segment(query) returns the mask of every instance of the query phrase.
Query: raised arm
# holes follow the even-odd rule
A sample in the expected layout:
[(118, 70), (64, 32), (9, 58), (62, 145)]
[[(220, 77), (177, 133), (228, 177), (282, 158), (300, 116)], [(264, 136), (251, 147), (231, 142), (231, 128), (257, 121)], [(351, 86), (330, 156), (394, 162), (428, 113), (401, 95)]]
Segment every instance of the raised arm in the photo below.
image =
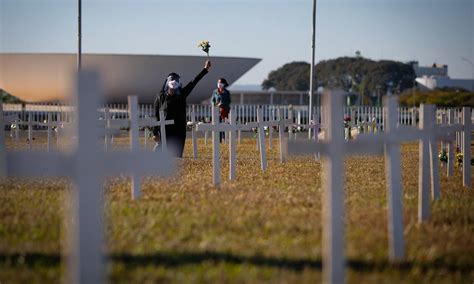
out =
[(208, 72), (211, 66), (211, 64), (209, 60), (207, 60), (204, 67), (198, 75), (182, 89), (182, 94), (187, 98), (197, 84)]

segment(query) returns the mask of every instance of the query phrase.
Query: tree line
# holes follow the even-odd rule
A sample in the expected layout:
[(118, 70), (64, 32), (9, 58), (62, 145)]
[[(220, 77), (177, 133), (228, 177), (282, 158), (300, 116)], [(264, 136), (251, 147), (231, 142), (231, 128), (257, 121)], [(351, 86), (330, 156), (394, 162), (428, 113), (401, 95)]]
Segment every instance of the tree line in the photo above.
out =
[[(377, 97), (390, 93), (400, 95), (400, 104), (405, 105), (418, 105), (422, 103), (434, 103), (440, 106), (474, 106), (474, 93), (459, 89), (437, 89), (433, 91), (421, 91), (415, 84), (416, 75), (412, 66), (408, 63), (386, 60), (377, 61), (362, 57), (359, 53), (356, 57), (343, 57), (319, 62), (315, 67), (315, 91), (320, 87), (331, 89), (341, 89), (355, 96), (361, 96), (364, 103), (373, 103)], [(262, 89), (267, 90), (273, 88), (277, 90), (294, 91), (308, 91), (310, 82), (310, 64), (306, 62), (290, 62), (275, 70), (270, 72), (267, 78), (262, 83)]]

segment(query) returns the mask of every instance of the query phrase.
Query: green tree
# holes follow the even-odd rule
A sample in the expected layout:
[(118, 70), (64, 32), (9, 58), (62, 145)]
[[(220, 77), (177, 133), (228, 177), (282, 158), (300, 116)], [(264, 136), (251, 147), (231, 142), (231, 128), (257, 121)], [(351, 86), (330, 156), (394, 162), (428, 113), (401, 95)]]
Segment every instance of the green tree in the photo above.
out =
[(4, 103), (22, 103), (24, 102), (16, 97), (15, 97), (8, 93), (4, 90), (0, 88), (0, 101)]
[[(413, 69), (410, 65), (399, 62), (386, 60), (380, 61), (375, 61), (360, 56), (356, 57), (343, 57), (319, 62), (315, 67), (315, 78), (316, 86), (320, 86), (333, 89), (337, 88), (358, 93), (367, 96), (369, 96), (376, 92), (386, 93), (388, 87), (390, 82), (396, 92), (401, 92), (406, 89), (412, 87), (415, 78), (415, 74)], [(290, 90), (307, 91), (309, 88), (309, 82), (310, 64), (305, 62), (293, 62), (284, 65), (278, 69), (271, 72), (268, 77), (262, 84), (263, 89), (268, 89), (273, 87), (279, 90)]]
[(305, 62), (293, 62), (284, 65), (278, 69), (270, 72), (267, 79), (263, 81), (262, 86), (263, 89), (267, 90), (273, 87), (278, 90), (301, 91), (305, 91), (309, 89), (309, 82), (310, 64)]

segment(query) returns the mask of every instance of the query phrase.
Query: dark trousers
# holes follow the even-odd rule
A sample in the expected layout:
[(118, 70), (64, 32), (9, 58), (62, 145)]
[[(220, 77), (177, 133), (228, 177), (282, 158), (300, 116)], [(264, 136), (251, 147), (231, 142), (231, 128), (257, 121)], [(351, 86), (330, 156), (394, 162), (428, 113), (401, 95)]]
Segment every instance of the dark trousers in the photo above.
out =
[[(223, 108), (221, 106), (220, 111), (219, 122), (221, 123), (225, 121), (228, 117), (229, 111), (229, 109)], [(219, 132), (219, 142), (222, 143), (225, 138), (225, 132)]]

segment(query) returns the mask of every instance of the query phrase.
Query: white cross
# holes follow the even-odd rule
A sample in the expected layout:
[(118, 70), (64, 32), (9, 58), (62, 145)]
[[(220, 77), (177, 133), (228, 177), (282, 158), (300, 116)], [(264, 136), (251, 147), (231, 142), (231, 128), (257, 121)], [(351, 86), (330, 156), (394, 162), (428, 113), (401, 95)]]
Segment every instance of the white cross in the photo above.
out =
[(286, 155), (286, 151), (284, 147), (284, 133), (286, 126), (291, 126), (293, 123), (292, 119), (284, 119), (283, 111), (280, 107), (278, 110), (278, 121), (277, 119), (278, 125), (279, 136), (280, 152), (280, 163), (283, 163), (285, 159)]
[[(448, 157), (447, 166), (447, 176), (449, 177), (453, 175), (454, 169), (454, 146), (455, 136), (454, 139), (450, 141), (448, 141), (447, 146), (447, 159)], [(451, 109), (448, 110), (447, 119), (447, 124), (450, 125), (454, 124), (454, 111)]]
[(462, 112), (463, 136), (462, 134), (463, 140), (463, 186), (468, 187), (466, 188), (471, 188), (471, 146), (470, 148), (472, 137), (472, 131), (473, 129), (471, 115), (471, 107), (463, 107)]
[(265, 132), (264, 128), (267, 127), (271, 127), (274, 125), (278, 125), (278, 121), (264, 121), (262, 108), (257, 109), (257, 122), (246, 123), (248, 127), (257, 128), (258, 134), (258, 139), (260, 154), (261, 166), (261, 168), (264, 172), (267, 168), (267, 162), (265, 146)]
[[(5, 153), (3, 143), (0, 146), (1, 154), (0, 169), (9, 176), (66, 176), (71, 177), (75, 186), (72, 201), (72, 216), (67, 220), (74, 220), (70, 236), (72, 245), (68, 271), (69, 280), (66, 282), (79, 283), (104, 283), (105, 273), (102, 238), (103, 234), (102, 217), (103, 213), (102, 180), (105, 176), (122, 173), (136, 175), (151, 174), (170, 174), (175, 169), (175, 161), (168, 152), (163, 152), (151, 154), (139, 151), (126, 151), (104, 152), (98, 147), (97, 138), (101, 132), (96, 119), (96, 112), (100, 95), (98, 84), (98, 77), (96, 73), (86, 71), (79, 74), (77, 84), (77, 117), (76, 121), (77, 129), (77, 140), (75, 151), (69, 153), (25, 151)], [(0, 141), (3, 142), (3, 134), (1, 136)]]
[[(0, 126), (4, 127), (5, 125), (9, 125), (11, 130), (10, 129), (11, 132), (14, 131), (14, 137), (16, 142), (20, 141), (19, 140), (19, 130), (18, 123), (19, 119), (18, 115), (4, 115), (3, 111), (2, 112), (1, 110), (0, 115), (2, 115), (3, 121), (4, 122), (0, 124)], [(14, 125), (16, 126), (14, 130), (12, 130), (12, 126)], [(2, 109), (3, 109), (3, 105), (1, 102), (0, 104), (2, 104)], [(11, 134), (11, 137), (13, 137), (13, 134)]]
[[(160, 127), (160, 139), (162, 150), (163, 151), (167, 151), (166, 127), (166, 125), (170, 125), (174, 124), (174, 120), (166, 120), (166, 118), (163, 111), (161, 109), (159, 112), (159, 120), (156, 119), (146, 118), (139, 119), (138, 124), (140, 127), (147, 126), (151, 127), (158, 126)], [(157, 145), (159, 144), (156, 144), (153, 150), (156, 151), (157, 149)]]
[[(130, 152), (134, 153), (140, 150), (139, 136), (139, 132), (138, 117), (139, 117), (138, 110), (138, 100), (137, 96), (127, 96), (128, 103), (129, 125), (130, 127), (129, 131), (130, 143)], [(132, 174), (130, 177), (131, 179), (131, 194), (132, 200), (139, 199), (141, 195), (141, 187), (140, 176)]]
[(104, 109), (104, 120), (99, 121), (104, 125), (101, 126), (105, 127), (104, 133), (105, 139), (105, 148), (107, 152), (111, 147), (113, 143), (113, 135), (117, 135), (120, 133), (120, 129), (129, 127), (130, 125), (130, 120), (128, 119), (112, 119), (111, 117), (110, 110), (108, 107)]
[(293, 138), (293, 127), (295, 123), (294, 124), (293, 117), (293, 111), (290, 107), (288, 110), (288, 120), (292, 122), (288, 124), (287, 123), (288, 129), (288, 134), (289, 140), (296, 138), (296, 133), (295, 133)]
[(345, 179), (339, 175), (344, 171), (343, 162), (343, 158), (344, 140), (341, 136), (343, 130), (340, 122), (340, 118), (342, 113), (342, 93), (337, 93), (329, 94), (325, 93), (323, 97), (323, 105), (327, 108), (329, 117), (328, 126), (328, 140), (322, 143), (311, 143), (308, 141), (289, 142), (288, 147), (288, 153), (295, 154), (302, 154), (319, 152), (323, 153), (326, 160), (322, 167), (324, 171), (322, 181), (325, 194), (323, 194), (323, 262), (323, 281), (326, 283), (344, 283), (344, 243), (343, 220), (340, 216), (344, 216), (343, 190), (342, 181)]
[[(422, 141), (420, 141), (420, 165), (424, 165), (424, 168), (420, 167), (420, 178), (419, 191), (425, 193), (425, 199), (427, 199), (428, 177), (428, 163), (426, 158), (429, 150), (430, 165), (431, 191), (433, 199), (437, 199), (440, 197), (438, 156), (437, 141), (439, 140), (447, 142), (452, 142), (456, 136), (456, 132), (462, 132), (464, 139), (470, 143), (471, 139), (471, 132), (472, 128), (470, 118), (470, 108), (463, 108), (463, 115), (469, 116), (469, 118), (461, 124), (436, 125), (436, 114), (434, 106), (424, 105), (420, 105), (420, 129), (428, 129), (427, 137), (421, 137)], [(463, 168), (463, 185), (470, 188), (470, 151), (469, 147), (465, 158), (468, 159), (468, 163)], [(427, 219), (429, 215), (428, 200), (425, 205), (420, 210), (419, 215), (420, 221)]]
[[(269, 127), (269, 136), (268, 145), (269, 149), (272, 149), (273, 139), (273, 127), (276, 125), (273, 125)], [(270, 109), (271, 117), (270, 121), (274, 121), (275, 119), (275, 108), (272, 108)]]
[(310, 121), (309, 128), (311, 131), (312, 135), (309, 135), (310, 138), (314, 140), (318, 141), (319, 137), (318, 137), (320, 126), (321, 128), (321, 124), (320, 124), (318, 115), (315, 112), (313, 115), (313, 119)]
[(235, 180), (236, 176), (236, 136), (240, 137), (240, 135), (236, 133), (236, 131), (240, 133), (242, 131), (247, 131), (251, 130), (252, 127), (249, 126), (245, 124), (237, 123), (236, 118), (237, 117), (236, 112), (231, 111), (229, 114), (229, 122), (232, 127), (230, 127), (227, 133), (229, 134), (229, 157), (230, 155), (229, 161), (230, 165), (229, 178), (231, 180)]
[(52, 113), (50, 112), (48, 112), (47, 117), (47, 121), (38, 123), (38, 127), (39, 126), (47, 127), (47, 150), (48, 152), (51, 150), (52, 136), (52, 128), (55, 127), (57, 128), (61, 126), (61, 122), (59, 121), (53, 121), (52, 118)]
[(212, 138), (213, 152), (212, 156), (213, 162), (213, 184), (218, 186), (221, 182), (220, 171), (219, 140), (219, 136), (220, 132), (226, 132), (230, 130), (231, 134), (229, 146), (230, 166), (230, 179), (235, 179), (236, 150), (235, 131), (239, 130), (235, 123), (235, 119), (232, 111), (231, 113), (231, 117), (234, 121), (234, 124), (220, 123), (219, 120), (219, 116), (217, 107), (212, 106), (212, 123), (201, 123), (197, 124), (196, 130), (201, 132), (210, 131), (212, 134)]
[(33, 139), (33, 126), (37, 125), (38, 123), (32, 120), (32, 113), (29, 113), (28, 117), (28, 121), (18, 121), (17, 123), (18, 127), (20, 125), (28, 126), (28, 148), (30, 148), (31, 150)]
[(344, 154), (365, 153), (369, 154), (378, 153), (385, 153), (387, 164), (386, 170), (388, 186), (390, 255), (391, 259), (402, 259), (404, 255), (403, 224), (401, 195), (400, 152), (399, 142), (394, 141), (397, 135), (390, 132), (396, 125), (396, 106), (388, 101), (389, 115), (387, 130), (388, 134), (387, 142), (379, 135), (362, 135), (356, 140), (345, 141), (343, 135), (343, 124), (340, 119), (342, 112), (342, 99), (345, 93), (335, 92), (331, 94), (325, 93), (323, 97), (323, 104), (327, 112), (327, 118), (328, 131), (324, 141), (317, 143), (310, 141), (289, 142), (288, 153), (300, 154), (321, 152), (324, 158), (322, 183), (324, 189), (323, 212), (323, 272), (324, 282), (331, 283), (344, 283), (344, 226), (343, 222), (344, 210), (343, 175), (344, 165)]
[(190, 114), (191, 118), (191, 120), (187, 125), (191, 127), (192, 142), (193, 154), (193, 158), (196, 159), (198, 158), (197, 138), (197, 136), (196, 127), (198, 123), (196, 120), (196, 117), (195, 112), (193, 109)]
[[(298, 128), (304, 129), (308, 129), (308, 139), (315, 139), (315, 135), (317, 136), (320, 125), (318, 119), (316, 112), (314, 115), (313, 113), (313, 119), (311, 120), (307, 123), (306, 124), (304, 123), (293, 124), (293, 126), (295, 126)], [(296, 134), (295, 132), (295, 136), (296, 138)]]
[[(147, 149), (148, 147), (148, 140), (150, 136), (150, 130), (148, 126), (145, 126), (144, 129), (144, 149)], [(147, 119), (149, 118), (148, 114), (146, 114), (144, 118)]]

